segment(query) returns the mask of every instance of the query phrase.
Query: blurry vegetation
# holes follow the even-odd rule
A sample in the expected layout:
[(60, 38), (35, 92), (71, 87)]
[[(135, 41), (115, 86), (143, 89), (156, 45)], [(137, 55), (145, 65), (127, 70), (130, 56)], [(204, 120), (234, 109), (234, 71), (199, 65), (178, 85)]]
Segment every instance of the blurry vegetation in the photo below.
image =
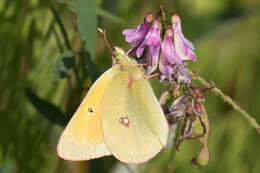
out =
[[(157, 10), (162, 3), (171, 11), (179, 13), (182, 19), (184, 34), (194, 42), (198, 60), (190, 66), (194, 69), (199, 69), (201, 76), (213, 81), (227, 94), (233, 98), (253, 116), (260, 122), (260, 80), (258, 76), (260, 72), (260, 2), (256, 0), (194, 0), (164, 0), (160, 1), (136, 0), (121, 1), (117, 0), (47, 0), (19, 1), (1, 0), (0, 5), (0, 118), (0, 173), (17, 172), (109, 172), (117, 163), (121, 164), (112, 157), (106, 157), (101, 159), (85, 162), (69, 162), (60, 160), (56, 154), (56, 146), (58, 138), (64, 126), (70, 118), (94, 80), (103, 72), (111, 66), (111, 56), (101, 36), (97, 35), (96, 26), (104, 28), (112, 45), (120, 46), (125, 49), (129, 47), (121, 33), (123, 29), (134, 27), (142, 22), (146, 12)], [(211, 152), (211, 160), (208, 166), (200, 169), (193, 168), (189, 162), (199, 151), (200, 145), (199, 141), (186, 141), (181, 145), (180, 152), (176, 152), (173, 163), (167, 163), (167, 158), (172, 147), (170, 145), (151, 161), (136, 168), (141, 172), (160, 172), (165, 169), (174, 172), (229, 172), (240, 173), (245, 172), (256, 173), (260, 172), (260, 137), (238, 113), (220, 99), (211, 94), (207, 94), (206, 106), (211, 122), (211, 132), (208, 145)], [(158, 82), (153, 82), (155, 90), (159, 96)], [(59, 2), (68, 2), (68, 5)], [(123, 171), (128, 172), (125, 166)]]

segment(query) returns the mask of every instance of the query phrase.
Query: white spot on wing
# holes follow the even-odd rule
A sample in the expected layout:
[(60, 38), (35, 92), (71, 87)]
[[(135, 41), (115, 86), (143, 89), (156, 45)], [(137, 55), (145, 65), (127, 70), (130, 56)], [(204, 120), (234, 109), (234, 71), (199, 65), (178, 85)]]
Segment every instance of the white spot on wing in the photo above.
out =
[(125, 126), (125, 127), (129, 127), (130, 121), (127, 116), (123, 117), (120, 117), (119, 121), (120, 123), (121, 124)]

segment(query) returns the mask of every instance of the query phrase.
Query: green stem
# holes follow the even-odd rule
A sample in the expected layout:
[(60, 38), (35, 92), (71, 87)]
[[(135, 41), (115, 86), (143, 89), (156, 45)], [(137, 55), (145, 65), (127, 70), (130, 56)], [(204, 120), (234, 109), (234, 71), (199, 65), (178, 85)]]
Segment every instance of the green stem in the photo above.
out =
[[(222, 98), (224, 101), (225, 102), (229, 103), (234, 109), (241, 113), (241, 114), (248, 122), (252, 127), (256, 129), (259, 134), (260, 134), (260, 127), (259, 125), (254, 118), (253, 118), (242, 108), (233, 100), (228, 96), (223, 93), (220, 89), (215, 86), (211, 90), (214, 94)], [(192, 75), (192, 79), (195, 80), (199, 81), (202, 84), (207, 87), (211, 87), (212, 85), (200, 76), (192, 71), (188, 69), (189, 73)]]
[(170, 154), (167, 160), (165, 167), (164, 167), (162, 172), (173, 172), (174, 164), (173, 165), (174, 159), (174, 158), (176, 151), (176, 146), (179, 140), (180, 136), (180, 124), (177, 124), (177, 126), (175, 132), (175, 136), (173, 140), (173, 145), (171, 149)]
[(177, 124), (177, 127), (175, 133), (176, 131), (176, 134), (173, 141), (174, 145), (171, 152), (169, 159), (170, 164), (172, 161), (173, 163), (174, 156), (176, 151), (176, 147), (180, 137), (180, 131), (181, 125), (179, 124)]

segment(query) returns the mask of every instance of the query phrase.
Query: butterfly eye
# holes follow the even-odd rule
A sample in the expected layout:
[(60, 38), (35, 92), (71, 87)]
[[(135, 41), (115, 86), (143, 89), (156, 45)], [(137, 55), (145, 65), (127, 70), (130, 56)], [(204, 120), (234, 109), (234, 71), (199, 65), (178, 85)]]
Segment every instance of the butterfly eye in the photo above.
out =
[(88, 111), (89, 113), (93, 113), (93, 109), (90, 107), (89, 106)]

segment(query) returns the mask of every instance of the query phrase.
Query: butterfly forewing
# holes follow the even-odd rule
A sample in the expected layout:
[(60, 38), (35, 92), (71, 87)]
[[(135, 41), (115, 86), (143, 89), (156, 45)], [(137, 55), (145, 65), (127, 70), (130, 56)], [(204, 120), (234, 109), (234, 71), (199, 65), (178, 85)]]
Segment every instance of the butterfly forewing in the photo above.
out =
[(93, 85), (75, 113), (67, 126), (61, 136), (58, 144), (57, 151), (58, 155), (63, 158), (67, 160), (86, 160), (100, 157), (111, 154), (104, 142), (103, 136), (103, 132), (101, 127), (100, 114), (100, 107), (103, 94), (106, 87), (109, 82), (115, 75), (118, 71), (118, 67), (113, 67), (105, 72)]

